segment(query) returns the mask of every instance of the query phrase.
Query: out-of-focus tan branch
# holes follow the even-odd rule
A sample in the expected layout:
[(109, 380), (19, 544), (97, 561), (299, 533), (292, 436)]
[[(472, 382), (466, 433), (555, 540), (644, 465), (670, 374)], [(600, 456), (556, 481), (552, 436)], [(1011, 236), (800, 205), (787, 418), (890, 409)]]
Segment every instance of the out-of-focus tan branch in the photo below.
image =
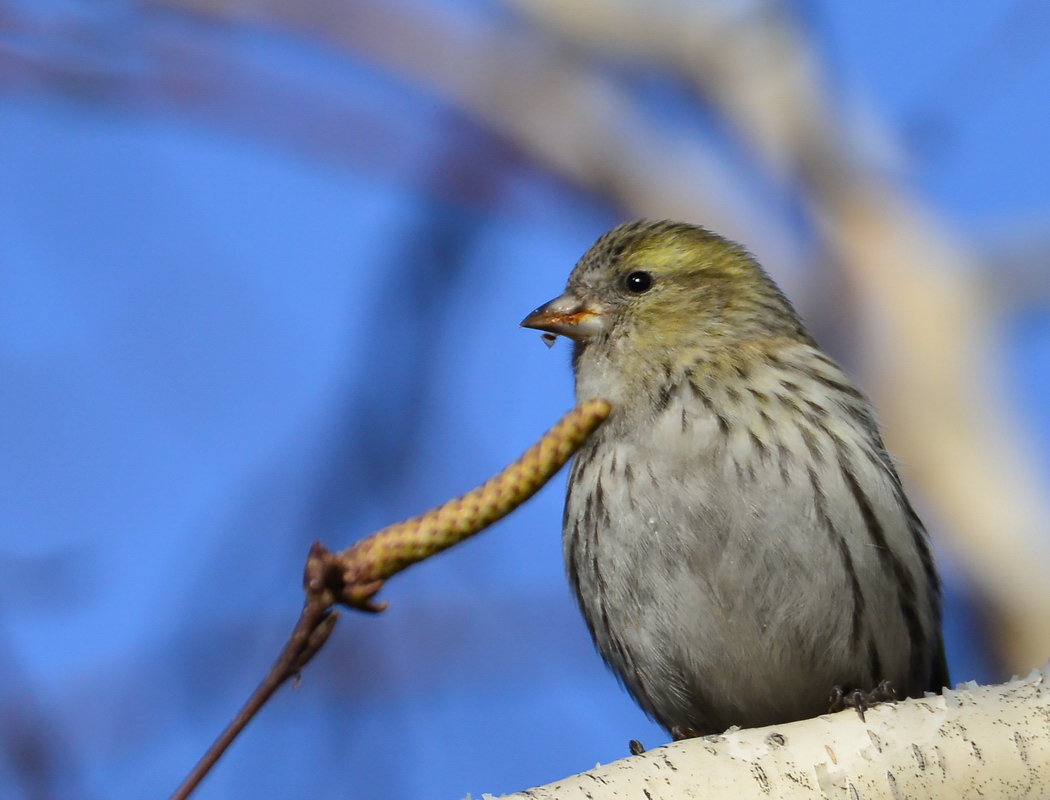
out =
[(275, 26), (301, 33), (359, 58), (363, 57), (398, 75), (433, 91), (485, 123), (551, 171), (579, 187), (602, 194), (623, 208), (652, 217), (688, 217), (747, 244), (762, 260), (784, 266), (789, 276), (804, 257), (796, 235), (774, 209), (751, 192), (708, 142), (662, 124), (634, 103), (618, 83), (529, 27), (474, 15), (462, 20), (455, 6), (440, 6), (409, 0), (356, 0), (352, 3), (312, 0), (151, 0), (150, 4), (193, 11), (229, 21)]
[[(875, 172), (852, 145), (846, 128), (836, 120), (814, 48), (788, 16), (766, 3), (729, 7), (709, 4), (658, 4), (624, 0), (515, 0), (512, 4), (565, 39), (604, 54), (628, 55), (666, 65), (688, 76), (703, 93), (717, 103), (771, 174), (792, 178), (801, 186), (826, 246), (853, 283), (866, 313), (862, 338), (874, 393), (885, 419), (890, 447), (903, 460), (904, 472), (918, 484), (951, 537), (948, 543), (994, 604), (1001, 620), (1001, 643), (1007, 665), (1020, 673), (1050, 656), (1050, 596), (1044, 579), (1050, 566), (1050, 509), (1032, 457), (1011, 419), (1001, 390), (1005, 378), (996, 354), (993, 316), (982, 294), (973, 258), (938, 219), (901, 185)], [(702, 209), (682, 207), (675, 216), (692, 217)]]

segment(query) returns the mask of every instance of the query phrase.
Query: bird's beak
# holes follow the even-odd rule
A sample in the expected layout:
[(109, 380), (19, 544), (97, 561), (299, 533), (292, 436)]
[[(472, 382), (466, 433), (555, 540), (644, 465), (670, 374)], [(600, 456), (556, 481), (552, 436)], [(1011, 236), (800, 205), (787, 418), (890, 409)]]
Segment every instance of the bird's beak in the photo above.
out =
[(587, 339), (601, 332), (605, 323), (605, 309), (582, 301), (571, 293), (567, 292), (533, 311), (520, 323), (521, 327), (526, 327), (557, 335), (562, 335), (578, 341)]

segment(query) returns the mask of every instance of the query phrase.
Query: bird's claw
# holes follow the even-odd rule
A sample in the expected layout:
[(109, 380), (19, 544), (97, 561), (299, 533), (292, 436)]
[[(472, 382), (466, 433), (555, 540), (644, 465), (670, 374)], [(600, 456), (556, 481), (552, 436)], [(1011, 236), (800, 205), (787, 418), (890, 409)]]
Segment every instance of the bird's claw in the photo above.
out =
[(847, 691), (838, 686), (834, 687), (829, 698), (829, 713), (834, 713), (849, 708), (856, 709), (861, 721), (865, 721), (865, 711), (880, 703), (887, 702), (896, 702), (898, 697), (892, 682), (884, 680), (868, 693), (858, 689)]
[(696, 738), (700, 736), (700, 733), (689, 726), (677, 725), (672, 727), (670, 731), (675, 741), (687, 739)]

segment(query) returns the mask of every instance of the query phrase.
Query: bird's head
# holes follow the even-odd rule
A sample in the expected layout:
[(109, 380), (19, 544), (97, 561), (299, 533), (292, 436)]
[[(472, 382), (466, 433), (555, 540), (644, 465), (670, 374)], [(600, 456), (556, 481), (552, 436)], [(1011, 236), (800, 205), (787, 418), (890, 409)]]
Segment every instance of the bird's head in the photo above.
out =
[(739, 342), (788, 338), (809, 340), (794, 309), (753, 257), (741, 246), (700, 227), (684, 223), (640, 221), (623, 224), (602, 236), (583, 256), (572, 271), (565, 293), (530, 313), (521, 325), (575, 340), (574, 364), (590, 358), (614, 361), (621, 370), (633, 362), (641, 369), (640, 360), (665, 363), (694, 355), (698, 348), (712, 355)]

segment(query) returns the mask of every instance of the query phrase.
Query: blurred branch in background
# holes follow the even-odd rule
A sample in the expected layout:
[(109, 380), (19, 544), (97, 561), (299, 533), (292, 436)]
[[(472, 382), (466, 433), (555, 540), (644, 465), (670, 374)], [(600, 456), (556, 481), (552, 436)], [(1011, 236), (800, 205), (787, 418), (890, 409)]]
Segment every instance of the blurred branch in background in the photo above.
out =
[(38, 698), (7, 640), (6, 631), (0, 639), (0, 682), (5, 687), (0, 700), (0, 772), (26, 800), (50, 800), (60, 798), (80, 798), (89, 796), (81, 785), (81, 770), (65, 739), (61, 723)]
[[(412, 97), (396, 81), (357, 60), (349, 66), (360, 68), (362, 80), (319, 86), (315, 76), (284, 73), (231, 45), (232, 28), (198, 15), (173, 14), (141, 6), (108, 15), (74, 7), (56, 19), (21, 8), (6, 8), (0, 21), (0, 90), (7, 94), (51, 93), (137, 116), (190, 120), (205, 127), (311, 158), (330, 167), (388, 178), (437, 198), (477, 209), (491, 205), (494, 188), (491, 176), (519, 163), (522, 158), (483, 126), (445, 106)], [(434, 165), (434, 147), (440, 148), (443, 165)], [(345, 53), (334, 56), (345, 63)]]
[(797, 264), (795, 236), (757, 197), (748, 195), (721, 159), (703, 142), (655, 122), (612, 77), (578, 57), (544, 34), (503, 16), (478, 14), (476, 10), (417, 2), (365, 0), (345, 4), (320, 1), (307, 4), (274, 0), (247, 3), (160, 0), (156, 5), (190, 9), (232, 21), (283, 27), (318, 39), (435, 92), (504, 136), (519, 150), (573, 184), (599, 193), (625, 209), (648, 209), (651, 216), (672, 216), (684, 207), (694, 208), (710, 227), (740, 238), (751, 232), (751, 246), (768, 259)]
[(1050, 229), (1042, 222), (1028, 229), (1023, 224), (985, 249), (983, 257), (992, 267), (986, 278), (989, 293), (999, 299), (1000, 304), (1016, 306), (1049, 305), (1050, 300)]

